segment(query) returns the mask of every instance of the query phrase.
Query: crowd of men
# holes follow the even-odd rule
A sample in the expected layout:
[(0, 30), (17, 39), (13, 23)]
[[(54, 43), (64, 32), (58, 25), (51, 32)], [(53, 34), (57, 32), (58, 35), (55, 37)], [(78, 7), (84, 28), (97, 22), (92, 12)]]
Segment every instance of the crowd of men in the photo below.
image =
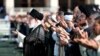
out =
[(27, 14), (23, 16), (19, 15), (15, 16), (14, 15), (10, 15), (10, 19), (9, 19), (11, 23), (11, 33), (14, 34), (15, 38), (17, 35), (18, 46), (22, 48), (24, 56), (100, 56), (100, 10), (98, 6), (96, 5), (79, 5), (74, 8), (73, 13), (71, 13), (67, 12), (67, 13), (60, 10), (57, 10), (59, 11), (55, 13), (47, 12), (41, 13), (35, 9), (32, 9), (32, 11), (27, 13)]

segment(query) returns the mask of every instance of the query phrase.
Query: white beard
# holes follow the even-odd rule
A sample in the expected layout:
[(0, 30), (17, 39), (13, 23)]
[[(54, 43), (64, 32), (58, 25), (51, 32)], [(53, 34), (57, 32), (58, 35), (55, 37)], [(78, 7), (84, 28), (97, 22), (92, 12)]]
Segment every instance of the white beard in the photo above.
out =
[(30, 23), (29, 28), (35, 28), (36, 27), (35, 24), (31, 24)]
[(29, 24), (29, 28), (34, 28), (32, 29), (36, 28), (40, 23), (41, 25), (41, 21), (38, 21), (38, 23), (35, 23)]

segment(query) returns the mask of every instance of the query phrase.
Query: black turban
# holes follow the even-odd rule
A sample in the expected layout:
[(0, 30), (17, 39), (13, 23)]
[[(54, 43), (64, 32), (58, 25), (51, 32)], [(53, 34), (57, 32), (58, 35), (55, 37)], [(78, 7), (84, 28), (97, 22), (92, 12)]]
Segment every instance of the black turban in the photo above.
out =
[(80, 5), (79, 7), (80, 11), (86, 15), (88, 17), (92, 14), (96, 12), (97, 8), (97, 6), (95, 5)]
[(34, 18), (38, 18), (36, 19), (41, 20), (43, 19), (43, 14), (34, 9), (32, 9), (32, 11), (28, 14), (30, 15)]

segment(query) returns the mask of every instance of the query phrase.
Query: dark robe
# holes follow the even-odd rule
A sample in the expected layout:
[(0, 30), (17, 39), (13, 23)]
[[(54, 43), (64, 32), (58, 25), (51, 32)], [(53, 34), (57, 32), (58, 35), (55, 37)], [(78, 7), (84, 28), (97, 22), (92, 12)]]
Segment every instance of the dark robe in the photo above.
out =
[[(80, 49), (79, 48), (79, 44), (72, 41), (66, 46), (65, 47), (65, 56), (81, 56)], [(76, 34), (72, 31), (70, 33), (71, 36), (70, 37), (73, 41), (74, 37), (72, 37)]]
[(40, 26), (37, 26), (34, 30), (33, 29), (27, 37), (25, 37), (24, 41), (24, 45), (23, 50), (24, 56), (47, 56), (46, 53), (47, 47), (46, 49), (45, 40), (45, 32), (42, 26), (43, 25), (38, 25)]
[(20, 32), (26, 36), (28, 35), (30, 29), (27, 24), (23, 23), (21, 23), (19, 31)]
[(18, 38), (16, 37), (18, 36), (11, 31), (16, 31), (17, 27), (17, 22), (15, 21), (11, 21), (10, 24), (11, 32), (10, 30), (11, 36), (11, 37)]
[(52, 30), (50, 28), (49, 31), (45, 31), (45, 42), (47, 49), (46, 51), (47, 55), (48, 56), (54, 56), (54, 46), (55, 42), (52, 37)]

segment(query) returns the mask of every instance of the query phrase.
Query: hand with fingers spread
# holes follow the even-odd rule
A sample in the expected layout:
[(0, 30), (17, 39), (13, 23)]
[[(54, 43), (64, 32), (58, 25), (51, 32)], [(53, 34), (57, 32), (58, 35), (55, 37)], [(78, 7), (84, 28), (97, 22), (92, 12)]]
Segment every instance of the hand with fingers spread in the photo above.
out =
[(88, 36), (87, 32), (83, 32), (85, 31), (79, 29), (79, 27), (76, 27), (75, 32), (76, 30), (76, 35), (78, 36), (74, 36), (74, 41), (77, 42), (82, 42), (82, 43), (86, 42), (87, 39), (88, 41)]
[(63, 20), (59, 22), (62, 26), (62, 27), (66, 29), (67, 27), (68, 29), (68, 26), (65, 20)]
[(97, 49), (98, 49), (98, 43), (93, 39), (89, 39), (87, 32), (83, 32), (85, 31), (79, 29), (78, 27), (77, 29), (76, 29), (79, 34), (78, 37), (74, 37), (74, 41), (88, 48)]
[(60, 40), (60, 44), (63, 45), (67, 45), (68, 43), (69, 38), (70, 40), (69, 33), (66, 32), (62, 27), (58, 27), (58, 28), (60, 32), (59, 31)]
[(60, 35), (59, 33), (60, 37), (60, 44), (62, 45), (66, 45), (70, 42), (68, 42), (69, 38), (69, 36), (61, 33)]
[(80, 32), (80, 36), (75, 37), (74, 40), (75, 42), (80, 43), (86, 43), (88, 39), (88, 37), (87, 32), (83, 32), (82, 35)]
[(62, 34), (60, 34), (60, 44), (63, 45), (67, 45), (68, 41), (66, 37), (67, 36), (65, 36)]

